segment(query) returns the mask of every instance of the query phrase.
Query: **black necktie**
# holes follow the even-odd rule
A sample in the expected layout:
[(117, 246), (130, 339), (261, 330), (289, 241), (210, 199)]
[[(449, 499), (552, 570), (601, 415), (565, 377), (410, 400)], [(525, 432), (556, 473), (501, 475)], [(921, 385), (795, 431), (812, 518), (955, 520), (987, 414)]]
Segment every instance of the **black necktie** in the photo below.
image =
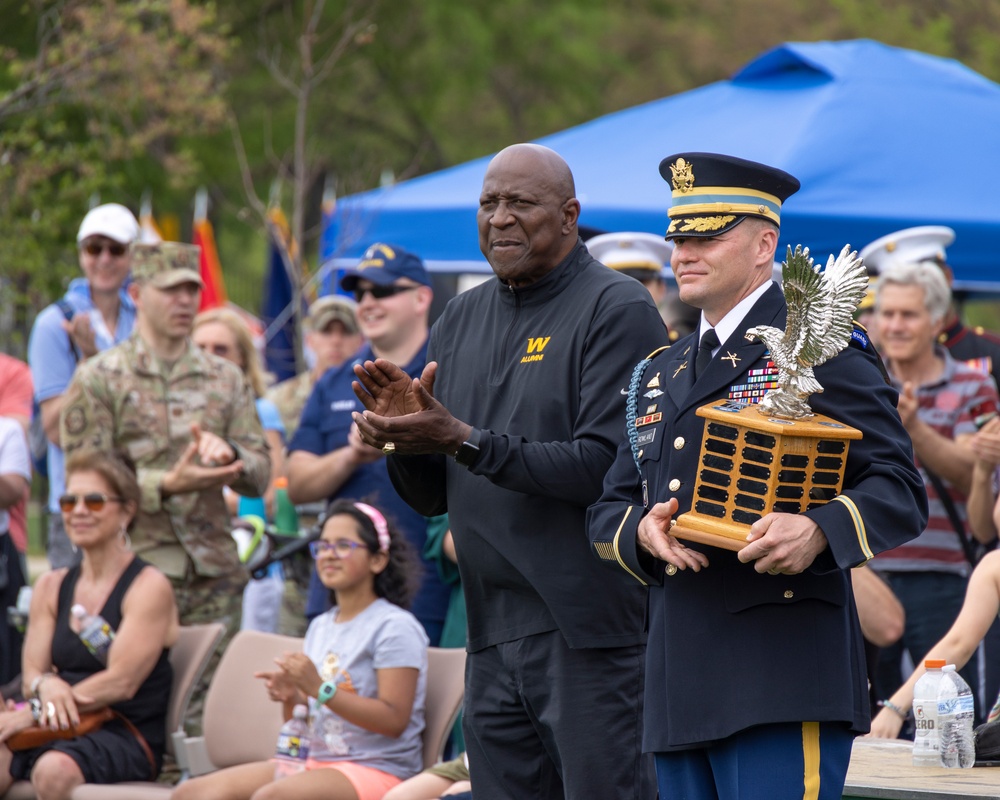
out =
[(715, 329), (709, 329), (701, 338), (700, 346), (696, 357), (695, 366), (695, 378), (701, 375), (712, 359), (712, 351), (721, 344)]

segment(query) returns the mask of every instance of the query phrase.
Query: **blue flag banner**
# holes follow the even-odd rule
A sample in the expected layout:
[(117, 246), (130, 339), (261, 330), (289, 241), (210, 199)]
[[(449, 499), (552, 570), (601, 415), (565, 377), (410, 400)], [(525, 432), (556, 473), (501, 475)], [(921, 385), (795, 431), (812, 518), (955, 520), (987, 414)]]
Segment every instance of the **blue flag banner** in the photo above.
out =
[(295, 358), (297, 333), (295, 316), (292, 312), (293, 288), (285, 262), (284, 253), (290, 236), (287, 222), (283, 213), (278, 208), (269, 211), (269, 261), (265, 278), (261, 315), (265, 331), (265, 348), (264, 352), (266, 369), (275, 376), (277, 383), (297, 375)]

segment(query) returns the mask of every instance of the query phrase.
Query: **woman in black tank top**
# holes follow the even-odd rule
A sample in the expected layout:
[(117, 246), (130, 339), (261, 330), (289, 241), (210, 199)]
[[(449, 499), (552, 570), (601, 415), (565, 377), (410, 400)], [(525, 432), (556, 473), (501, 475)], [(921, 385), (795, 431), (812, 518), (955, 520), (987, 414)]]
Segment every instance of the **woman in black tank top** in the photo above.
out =
[[(124, 459), (108, 453), (79, 451), (66, 460), (66, 493), (60, 501), (67, 534), (82, 558), (77, 566), (47, 573), (38, 579), (33, 593), (22, 665), (23, 695), (31, 701), (26, 708), (0, 713), (0, 796), (15, 779), (29, 779), (50, 798), (69, 798), (76, 785), (152, 779), (160, 769), (166, 736), (165, 717), (173, 678), (167, 651), (178, 635), (177, 610), (169, 580), (132, 553), (128, 530), (139, 506), (140, 491), (134, 470)], [(36, 724), (64, 729), (78, 722), (80, 713), (109, 706), (116, 716), (94, 732), (71, 739), (57, 739), (34, 749), (12, 752), (1, 743), (18, 731)]]

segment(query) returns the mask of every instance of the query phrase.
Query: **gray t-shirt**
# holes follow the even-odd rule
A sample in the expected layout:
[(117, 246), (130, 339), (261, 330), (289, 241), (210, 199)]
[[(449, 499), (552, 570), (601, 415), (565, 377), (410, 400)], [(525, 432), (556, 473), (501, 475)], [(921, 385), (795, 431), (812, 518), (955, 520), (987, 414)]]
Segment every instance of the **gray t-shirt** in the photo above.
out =
[(403, 779), (415, 774), (422, 769), (422, 733), (425, 725), (424, 720), (428, 639), (422, 626), (411, 613), (380, 597), (353, 620), (343, 623), (336, 622), (337, 607), (315, 618), (308, 628), (304, 643), (304, 652), (315, 664), (323, 680), (335, 680), (339, 691), (351, 690), (364, 697), (378, 697), (376, 670), (391, 668), (414, 668), (419, 670), (415, 701), (409, 724), (401, 736), (394, 738), (372, 732), (344, 720), (323, 706), (313, 717), (313, 740), (310, 756), (319, 760), (346, 760), (383, 771)]

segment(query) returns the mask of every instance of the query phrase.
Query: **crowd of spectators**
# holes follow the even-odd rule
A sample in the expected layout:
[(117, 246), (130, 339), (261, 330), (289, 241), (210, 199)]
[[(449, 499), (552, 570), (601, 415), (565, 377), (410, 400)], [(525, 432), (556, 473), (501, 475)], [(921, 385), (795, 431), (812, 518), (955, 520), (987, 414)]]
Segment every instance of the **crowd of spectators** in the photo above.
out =
[[(590, 551), (582, 514), (596, 500), (621, 440), (630, 371), (650, 350), (698, 331), (699, 314), (667, 282), (673, 244), (648, 234), (616, 233), (581, 241), (571, 174), (562, 159), (543, 148), (516, 145), (497, 156), (487, 172), (479, 220), (482, 249), (499, 279), (455, 302), (432, 331), (433, 279), (419, 256), (393, 243), (374, 242), (331, 294), (312, 302), (302, 324), (308, 369), (271, 387), (244, 318), (226, 307), (197, 314), (201, 285), (197, 248), (174, 243), (142, 244), (133, 212), (118, 204), (98, 205), (83, 218), (77, 239), (81, 277), (35, 318), (26, 364), (0, 353), (0, 603), (13, 607), (28, 577), (26, 511), (33, 471), (47, 476), (47, 572), (35, 582), (27, 638), (12, 625), (0, 625), (0, 683), (11, 702), (0, 718), (0, 789), (19, 777), (32, 780), (40, 798), (67, 798), (77, 784), (150, 778), (164, 766), (163, 716), (170, 675), (166, 655), (180, 625), (222, 620), (227, 631), (192, 700), (186, 729), (198, 733), (202, 701), (220, 654), (240, 627), (302, 635), (309, 623), (304, 654), (287, 655), (260, 680), (287, 715), (309, 697), (320, 746), (298, 784), (308, 793), (365, 800), (471, 796), (470, 774), (482, 798), (544, 785), (551, 796), (581, 797), (601, 786), (638, 798), (655, 797), (652, 763), (640, 753), (646, 588), (625, 579), (619, 589)], [(907, 735), (904, 717), (924, 656), (944, 657), (964, 668), (983, 719), (1000, 691), (1000, 645), (989, 648), (1000, 596), (995, 544), (1000, 523), (1000, 403), (995, 382), (1000, 346), (989, 334), (963, 327), (951, 298), (947, 228), (896, 232), (865, 249), (874, 285), (870, 320), (931, 507), (925, 531), (852, 571), (854, 597), (868, 652), (874, 737)], [(456, 729), (450, 761), (418, 774), (426, 645), (469, 647), (465, 740)], [(299, 508), (315, 556), (305, 580), (271, 563), (265, 579), (249, 582), (231, 533), (233, 518), (255, 514), (273, 524), (278, 478)], [(30, 726), (78, 723), (81, 713), (111, 707), (125, 718), (69, 743), (10, 753), (1, 742)], [(250, 796), (273, 782), (271, 764), (186, 782), (177, 797)], [(95, 662), (69, 621), (74, 602), (106, 617), (116, 635), (106, 663)], [(598, 682), (606, 692), (614, 675), (622, 679), (613, 703), (593, 704)], [(545, 397), (529, 369), (548, 368)], [(975, 651), (985, 646), (987, 674), (978, 674)]]

